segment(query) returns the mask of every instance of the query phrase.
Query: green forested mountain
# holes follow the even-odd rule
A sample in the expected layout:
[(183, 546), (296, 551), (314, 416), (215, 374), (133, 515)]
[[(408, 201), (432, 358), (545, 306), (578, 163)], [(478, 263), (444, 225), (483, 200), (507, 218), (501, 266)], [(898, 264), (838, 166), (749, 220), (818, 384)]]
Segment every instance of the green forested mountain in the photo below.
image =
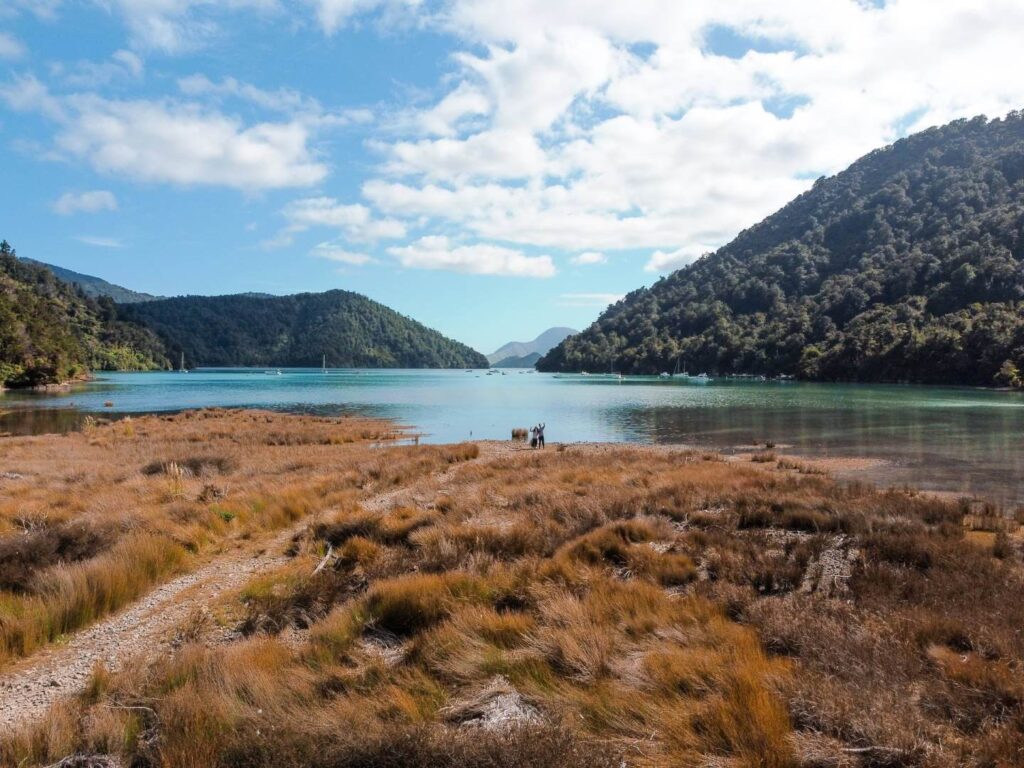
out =
[(187, 366), (320, 366), (324, 354), (330, 367), (487, 367), (486, 357), (368, 298), (347, 291), (335, 290), (322, 293), (309, 293), (278, 297), (239, 295), (208, 297), (188, 296), (122, 306), (118, 309), (125, 317), (149, 327), (161, 337), (174, 359), (183, 350)]
[(604, 370), (613, 362), (617, 371), (650, 373), (672, 369), (678, 357), (690, 371), (790, 373), (810, 379), (1019, 385), (1024, 363), (1024, 111), (991, 121), (980, 117), (930, 129), (870, 153), (836, 176), (816, 182), (812, 189), (717, 251), (612, 305), (589, 329), (564, 341), (537, 364), (541, 370)]
[(81, 377), (91, 369), (110, 370), (145, 370), (168, 365), (160, 342), (150, 331), (119, 319), (115, 306), (110, 299), (93, 300), (71, 285), (60, 280), (48, 269), (40, 265), (20, 260), (7, 242), (0, 243), (0, 386), (29, 386), (62, 382)]
[(94, 298), (108, 297), (117, 303), (131, 303), (155, 300), (161, 297), (132, 290), (109, 282), (101, 278), (76, 272), (69, 269), (23, 257), (23, 261), (27, 261), (49, 269), (56, 277), (65, 282), (74, 284), (87, 296)]

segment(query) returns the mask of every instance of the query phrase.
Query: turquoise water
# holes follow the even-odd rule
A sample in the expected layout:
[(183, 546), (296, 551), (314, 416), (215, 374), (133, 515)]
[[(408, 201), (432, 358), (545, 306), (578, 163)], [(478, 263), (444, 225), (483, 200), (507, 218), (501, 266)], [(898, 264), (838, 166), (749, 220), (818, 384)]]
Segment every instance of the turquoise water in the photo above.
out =
[(558, 376), (509, 370), (503, 375), (480, 371), (348, 370), (329, 371), (288, 369), (276, 376), (263, 371), (205, 370), (189, 373), (101, 374), (93, 381), (59, 393), (6, 393), (0, 397), (0, 409), (12, 409), (0, 419), (0, 431), (24, 432), (57, 431), (73, 428), (84, 412), (138, 413), (210, 406), (246, 406), (325, 414), (354, 413), (392, 418), (415, 429), (429, 442), (507, 438), (512, 428), (546, 422), (548, 441), (621, 441), (683, 444), (733, 450), (770, 441), (780, 452), (819, 456), (884, 458), (887, 466), (872, 471), (872, 479), (1024, 502), (1024, 394), (957, 388), (717, 380), (707, 384), (642, 377), (620, 380), (601, 376)]

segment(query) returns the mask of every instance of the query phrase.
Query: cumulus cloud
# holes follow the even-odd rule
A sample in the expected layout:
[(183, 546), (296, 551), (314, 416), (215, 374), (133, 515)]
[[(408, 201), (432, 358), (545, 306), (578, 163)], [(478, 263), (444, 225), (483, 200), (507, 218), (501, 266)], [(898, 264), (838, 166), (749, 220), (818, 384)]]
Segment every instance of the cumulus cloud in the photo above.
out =
[(656, 272), (670, 272), (692, 263), (702, 256), (715, 249), (711, 246), (706, 246), (698, 244), (691, 244), (675, 250), (666, 252), (659, 250), (654, 252), (645, 266), (645, 271)]
[(112, 83), (141, 80), (144, 73), (144, 62), (136, 53), (126, 50), (118, 50), (106, 60), (98, 61), (85, 60), (69, 65), (58, 62), (51, 64), (51, 74), (66, 86), (77, 88), (98, 88)]
[(183, 185), (221, 185), (247, 191), (308, 186), (319, 182), (327, 176), (327, 166), (314, 157), (308, 146), (309, 129), (300, 122), (264, 122), (247, 125), (235, 118), (195, 104), (145, 100), (124, 101), (107, 99), (91, 93), (56, 96), (34, 78), (22, 78), (0, 89), (0, 95), (15, 109), (40, 112), (59, 124), (56, 145), (66, 155), (84, 160), (98, 171), (145, 181), (166, 182)]
[(296, 90), (287, 88), (269, 90), (229, 77), (214, 81), (201, 74), (194, 74), (178, 80), (179, 90), (188, 97), (206, 98), (218, 101), (231, 98), (244, 101), (266, 110), (287, 115), (292, 119), (316, 127), (335, 127), (364, 124), (373, 121), (373, 112), (364, 108), (354, 108), (333, 112), (326, 110), (319, 101)]
[(104, 211), (115, 211), (119, 208), (114, 194), (105, 190), (93, 190), (79, 193), (67, 192), (60, 196), (52, 205), (53, 210), (60, 215), (70, 215), (76, 213), (94, 213)]
[(383, 11), (386, 16), (396, 16), (419, 8), (423, 0), (306, 0), (307, 4), (311, 5), (318, 21), (325, 34), (332, 35), (349, 24), (358, 17), (374, 11)]
[(782, 0), (774, 4), (659, 1), (596, 4), (582, 0), (450, 0), (438, 22), (466, 44), (453, 59), (458, 69), (441, 84), (438, 98), (404, 123), (408, 133), (374, 145), (384, 158), (377, 175), (362, 184), (363, 199), (382, 214), (415, 223), (429, 232), (462, 232), (480, 239), (573, 252), (650, 249), (646, 269), (660, 273), (692, 262), (808, 188), (815, 177), (840, 170), (861, 155), (904, 134), (953, 119), (983, 113), (995, 116), (1024, 105), (1024, 82), (1006, 62), (1015, 61), (1024, 26), (1024, 5), (1008, 0), (934, 2), (911, 0), (878, 4), (845, 0)]
[(18, 39), (7, 33), (0, 31), (0, 59), (17, 59), (22, 57), (25, 53), (25, 47)]
[(102, 6), (119, 14), (129, 29), (133, 45), (140, 48), (157, 50), (167, 53), (179, 53), (194, 49), (217, 35), (220, 29), (218, 22), (220, 16), (232, 11), (273, 11), (279, 8), (278, 0), (98, 0)]
[(410, 268), (453, 271), (468, 274), (544, 278), (554, 276), (556, 271), (551, 257), (547, 255), (531, 256), (517, 250), (491, 244), (481, 243), (462, 245), (454, 243), (447, 236), (425, 236), (408, 245), (388, 248), (388, 253), (397, 259), (402, 266)]
[[(299, 5), (269, 0), (96, 0), (126, 20), (136, 47), (177, 52), (227, 31), (226, 14), (237, 11), (304, 15), (329, 36), (349, 25), (398, 19), (446, 33), (457, 49), (429, 99), (419, 89), (394, 123), (367, 142), (380, 160), (351, 199), (309, 197), (284, 209), (286, 223), (277, 243), (311, 228), (330, 228), (341, 241), (418, 236), (396, 259), (468, 272), (472, 263), (505, 264), (494, 275), (555, 268), (532, 252), (548, 249), (578, 266), (587, 254), (641, 250), (637, 267), (660, 273), (690, 263), (808, 188), (815, 177), (839, 170), (867, 151), (915, 130), (983, 112), (993, 117), (1024, 105), (1024, 81), (1013, 66), (1024, 31), (1024, 5), (1016, 0), (891, 0), (779, 0), (773, 3), (658, 0), (609, 3), (576, 0), (307, 0)], [(99, 170), (150, 180), (222, 184), (248, 189), (318, 184), (328, 173), (324, 161), (311, 150), (311, 136), (323, 126), (371, 120), (367, 112), (332, 112), (314, 100), (289, 89), (269, 90), (231, 78), (212, 80), (198, 74), (179, 81), (181, 101), (113, 101), (92, 95), (56, 96), (30, 77), (0, 87), (0, 94), (15, 108), (30, 108), (56, 121), (63, 154), (85, 159)], [(272, 121), (253, 123), (223, 114), (229, 99), (274, 115)], [(27, 0), (8, 0), (6, 8), (36, 8)], [(131, 61), (108, 61), (104, 73), (116, 64), (130, 75)]]
[(367, 206), (360, 204), (344, 204), (331, 197), (311, 197), (292, 201), (281, 211), (288, 224), (279, 237), (281, 245), (290, 242), (292, 234), (318, 227), (335, 229), (349, 240), (364, 241), (400, 238), (406, 236), (406, 226), (401, 222), (393, 219), (375, 218)]
[(587, 251), (573, 256), (570, 260), (573, 265), (591, 265), (603, 263), (607, 262), (607, 258), (603, 253), (594, 251)]
[(312, 249), (311, 254), (316, 257), (352, 266), (362, 266), (374, 262), (373, 258), (367, 254), (351, 251), (332, 243), (325, 242), (317, 245)]

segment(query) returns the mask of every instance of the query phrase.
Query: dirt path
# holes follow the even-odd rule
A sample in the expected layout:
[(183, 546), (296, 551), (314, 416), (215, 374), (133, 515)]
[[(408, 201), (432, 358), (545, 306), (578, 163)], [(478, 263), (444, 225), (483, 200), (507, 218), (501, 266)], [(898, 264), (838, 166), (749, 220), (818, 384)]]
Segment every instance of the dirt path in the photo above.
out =
[[(162, 585), (122, 611), (74, 634), (66, 644), (49, 646), (0, 672), (0, 733), (39, 717), (58, 699), (81, 690), (98, 661), (113, 671), (134, 656), (170, 651), (175, 630), (183, 624), (196, 607), (210, 604), (222, 594), (238, 589), (253, 577), (283, 565), (289, 560), (283, 553), (293, 536), (304, 528), (308, 521), (304, 520), (274, 535), (255, 540), (231, 542), (229, 549), (198, 569)], [(381, 510), (408, 501), (415, 492), (431, 483), (448, 483), (462, 463), (400, 488), (361, 501), (363, 508)], [(481, 453), (476, 462), (497, 460), (508, 456), (513, 448), (503, 443), (480, 442)]]
[(240, 587), (253, 576), (284, 564), (288, 560), (282, 553), (292, 535), (305, 523), (258, 542), (235, 542), (232, 548), (197, 570), (179, 577), (157, 588), (124, 610), (74, 634), (66, 644), (50, 646), (15, 664), (0, 674), (0, 730), (10, 728), (39, 716), (57, 699), (81, 690), (98, 661), (113, 670), (118, 669), (125, 660), (141, 652), (169, 647), (173, 631), (183, 623), (195, 607), (210, 603), (223, 593)]

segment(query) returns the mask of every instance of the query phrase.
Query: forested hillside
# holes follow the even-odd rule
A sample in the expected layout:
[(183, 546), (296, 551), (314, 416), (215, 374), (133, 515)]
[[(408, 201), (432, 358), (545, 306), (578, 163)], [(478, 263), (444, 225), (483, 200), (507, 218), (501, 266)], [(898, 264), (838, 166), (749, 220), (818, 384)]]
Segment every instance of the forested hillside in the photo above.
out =
[(43, 262), (24, 258), (21, 260), (30, 262), (47, 268), (59, 279), (65, 282), (74, 284), (87, 296), (94, 298), (110, 297), (115, 303), (131, 303), (154, 300), (162, 297), (132, 290), (109, 282), (101, 278), (76, 272), (72, 270)]
[(612, 362), (618, 371), (643, 373), (671, 370), (679, 357), (690, 371), (792, 373), (808, 379), (1020, 385), (1024, 361), (1024, 111), (1003, 118), (962, 120), (912, 136), (869, 154), (836, 176), (816, 182), (812, 189), (717, 251), (612, 305), (589, 329), (564, 341), (537, 364), (541, 370), (605, 370)]
[(7, 241), (0, 242), (0, 386), (31, 386), (63, 382), (82, 377), (90, 370), (145, 370), (167, 366), (161, 342), (150, 331), (119, 319), (116, 307), (110, 299), (91, 300), (73, 286), (58, 279), (51, 271), (40, 265), (19, 260)]
[(341, 290), (276, 297), (237, 295), (209, 297), (190, 296), (121, 306), (123, 315), (152, 329), (161, 337), (174, 358), (183, 350), (188, 366), (320, 366), (324, 354), (329, 366), (382, 368), (391, 367), (488, 367), (485, 356), (361, 295)]

